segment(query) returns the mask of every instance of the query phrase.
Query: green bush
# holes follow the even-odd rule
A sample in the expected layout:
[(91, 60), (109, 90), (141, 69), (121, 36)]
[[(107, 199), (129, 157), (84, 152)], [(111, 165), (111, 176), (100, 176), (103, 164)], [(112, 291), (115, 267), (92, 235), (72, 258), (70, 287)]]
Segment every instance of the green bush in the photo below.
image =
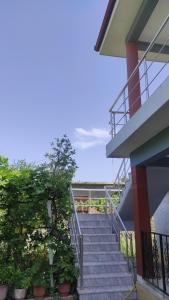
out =
[(0, 283), (1, 285), (5, 284), (10, 285), (12, 282), (13, 272), (14, 270), (12, 266), (4, 263), (5, 262), (1, 262), (0, 267)]
[[(52, 248), (54, 252), (58, 252), (61, 244), (67, 248), (67, 243), (70, 239), (68, 227), (68, 223), (72, 212), (70, 200), (69, 189), (71, 181), (76, 169), (76, 164), (73, 157), (75, 153), (68, 138), (64, 135), (63, 138), (54, 140), (50, 153), (46, 153), (46, 161), (44, 164), (36, 165), (27, 164), (23, 161), (19, 161), (13, 165), (9, 165), (8, 159), (0, 156), (0, 250), (0, 265), (3, 265), (4, 261), (10, 266), (14, 267), (14, 273), (13, 280), (17, 286), (27, 286), (30, 279), (27, 273), (23, 273), (23, 270), (32, 270), (33, 274), (35, 269), (41, 265), (37, 265), (37, 261), (41, 260), (43, 255), (45, 262), (45, 271), (41, 272), (37, 272), (38, 276), (34, 276), (34, 280), (43, 282), (49, 274), (50, 267), (48, 260), (48, 248)], [(9, 282), (9, 272), (3, 268), (0, 271), (0, 280), (3, 282)], [(51, 201), (52, 220), (48, 217), (47, 201)], [(69, 267), (73, 267), (71, 260)], [(45, 278), (41, 278), (41, 274), (44, 274)], [(21, 278), (21, 273), (23, 276), (23, 281)]]
[(17, 269), (13, 269), (12, 282), (15, 287), (15, 288), (20, 289), (25, 289), (31, 286), (32, 280), (32, 274), (31, 269), (20, 270), (22, 269), (19, 268), (15, 268)]

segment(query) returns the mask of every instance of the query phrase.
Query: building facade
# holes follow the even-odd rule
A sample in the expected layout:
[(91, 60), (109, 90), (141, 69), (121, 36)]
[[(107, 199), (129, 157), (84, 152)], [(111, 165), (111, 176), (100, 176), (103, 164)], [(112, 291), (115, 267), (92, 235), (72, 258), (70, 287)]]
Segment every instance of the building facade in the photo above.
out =
[[(105, 15), (96, 44), (95, 50), (103, 55), (122, 58), (126, 58), (127, 76), (127, 81), (117, 97), (113, 102), (109, 112), (110, 116), (111, 139), (106, 148), (107, 158), (121, 158), (125, 167), (125, 161), (129, 159), (131, 167), (128, 186), (122, 196), (118, 210), (123, 221), (133, 221), (136, 240), (136, 262), (138, 278), (142, 278), (166, 295), (169, 295), (169, 287), (168, 283), (169, 273), (169, 245), (168, 230), (164, 225), (160, 225), (160, 221), (163, 217), (163, 214), (158, 214), (159, 207), (163, 200), (163, 211), (165, 211), (165, 220), (167, 219), (168, 213), (168, 196), (165, 196), (169, 190), (169, 80), (168, 64), (169, 58), (169, 0), (110, 0)], [(158, 232), (152, 232), (151, 223), (151, 216), (157, 216)]]

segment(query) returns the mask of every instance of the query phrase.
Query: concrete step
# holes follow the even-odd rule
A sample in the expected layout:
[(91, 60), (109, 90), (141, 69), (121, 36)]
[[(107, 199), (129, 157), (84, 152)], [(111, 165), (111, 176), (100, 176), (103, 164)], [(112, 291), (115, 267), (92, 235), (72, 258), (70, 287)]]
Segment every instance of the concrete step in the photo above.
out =
[(113, 251), (107, 252), (109, 251), (105, 252), (105, 251), (103, 252), (84, 252), (84, 262), (100, 262), (117, 261), (124, 261), (124, 258), (122, 254), (118, 251), (115, 251), (111, 252)]
[(91, 221), (80, 221), (80, 227), (91, 227), (89, 228), (94, 227), (102, 226), (100, 227), (106, 227), (110, 226), (111, 228), (111, 225), (109, 221), (107, 220), (95, 220), (97, 221), (93, 220), (89, 220)]
[[(123, 287), (115, 286), (111, 287), (107, 287), (101, 288), (103, 287), (97, 288), (90, 288), (78, 289), (78, 292), (80, 296), (80, 300), (123, 300), (128, 294), (131, 289), (132, 291), (132, 287), (130, 284), (129, 286)], [(136, 294), (134, 293), (133, 292), (131, 297), (130, 295), (130, 300), (136, 300)]]
[(106, 274), (108, 273), (103, 273), (101, 274), (93, 274), (84, 276), (83, 281), (83, 288), (87, 287), (89, 288), (100, 287), (123, 286), (123, 287), (127, 286), (132, 285), (132, 278), (131, 274), (127, 273), (121, 273), (123, 274), (116, 273), (112, 273)]
[(115, 234), (84, 234), (83, 237), (84, 242), (88, 243), (89, 242), (115, 242), (117, 241), (116, 236)]
[(109, 215), (107, 214), (88, 214), (78, 213), (79, 222), (80, 221), (87, 221), (94, 220), (92, 221), (98, 220), (102, 220), (104, 221), (109, 220)]
[(83, 267), (84, 275), (90, 274), (103, 273), (113, 273), (128, 272), (128, 269), (126, 261), (108, 261), (106, 262), (88, 262), (83, 264)]
[(110, 226), (107, 227), (103, 226), (105, 227), (100, 226), (94, 227), (87, 227), (81, 226), (81, 230), (82, 234), (111, 234), (112, 232), (112, 230)]
[(119, 249), (119, 244), (116, 242), (109, 243), (105, 242), (96, 242), (94, 243), (84, 243), (83, 248), (85, 253), (86, 252), (95, 252), (106, 251), (104, 252), (111, 251), (118, 251)]

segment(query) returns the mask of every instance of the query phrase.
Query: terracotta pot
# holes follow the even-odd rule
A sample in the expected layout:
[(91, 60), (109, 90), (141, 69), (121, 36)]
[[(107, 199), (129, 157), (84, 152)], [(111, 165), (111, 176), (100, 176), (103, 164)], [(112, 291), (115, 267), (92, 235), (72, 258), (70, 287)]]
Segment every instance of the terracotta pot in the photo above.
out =
[(16, 289), (15, 287), (14, 293), (14, 297), (16, 300), (20, 300), (25, 299), (26, 295), (27, 289)]
[(71, 288), (71, 284), (69, 283), (62, 283), (64, 284), (59, 284), (58, 287), (58, 289), (60, 296), (64, 296), (65, 297), (69, 295)]
[(35, 298), (36, 299), (40, 300), (44, 298), (46, 290), (46, 288), (42, 286), (33, 286), (33, 294)]
[(8, 286), (6, 285), (0, 285), (0, 300), (5, 300), (6, 299), (8, 290)]

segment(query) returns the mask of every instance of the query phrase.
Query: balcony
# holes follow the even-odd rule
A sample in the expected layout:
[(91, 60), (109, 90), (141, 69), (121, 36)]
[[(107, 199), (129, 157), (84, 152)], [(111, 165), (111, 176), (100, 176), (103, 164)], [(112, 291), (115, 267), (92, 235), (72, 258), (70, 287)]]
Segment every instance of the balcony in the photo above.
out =
[[(169, 64), (168, 66), (169, 58), (169, 50), (167, 53), (169, 38), (167, 33), (169, 29), (169, 16), (167, 16), (156, 33), (154, 37), (144, 53), (138, 64), (125, 85), (114, 102), (109, 111), (110, 115), (110, 124), (111, 140), (107, 146), (107, 157), (118, 157), (120, 158), (129, 157), (131, 153), (169, 126), (168, 110), (169, 108)], [(140, 86), (141, 106), (135, 114), (130, 118), (131, 112), (129, 109), (129, 98), (132, 97), (137, 87)], [(128, 86), (139, 70), (139, 80), (136, 81), (129, 95), (128, 90)], [(150, 54), (151, 52), (151, 61), (149, 61)], [(159, 44), (160, 39), (163, 42)], [(135, 99), (136, 102), (139, 99)]]

